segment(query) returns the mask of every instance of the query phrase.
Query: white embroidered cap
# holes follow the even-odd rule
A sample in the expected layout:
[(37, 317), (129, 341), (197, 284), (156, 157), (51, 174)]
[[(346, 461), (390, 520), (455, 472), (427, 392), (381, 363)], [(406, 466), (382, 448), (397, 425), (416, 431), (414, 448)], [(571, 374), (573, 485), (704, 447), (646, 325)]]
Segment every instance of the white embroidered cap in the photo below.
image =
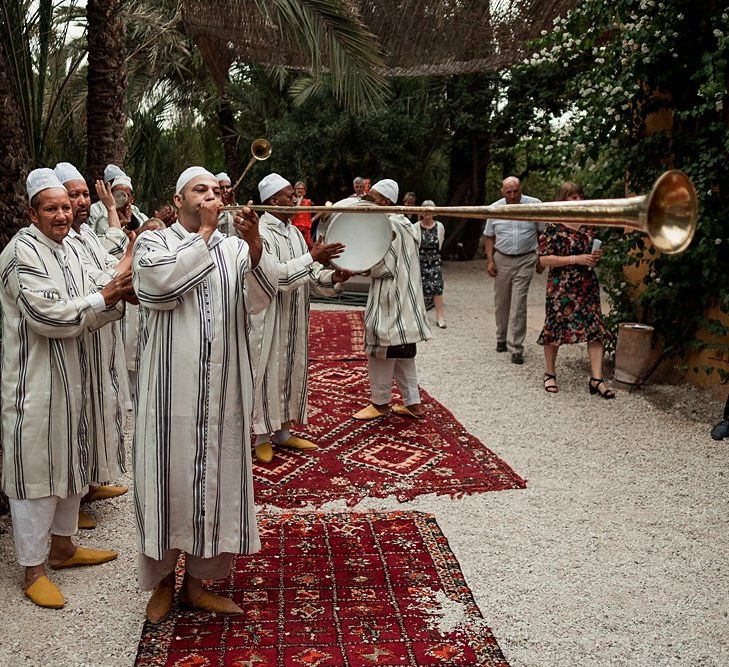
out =
[(217, 174), (216, 173), (215, 178), (219, 181), (217, 182), (226, 181), (232, 182), (229, 176), (225, 172), (221, 172)]
[(133, 191), (132, 180), (127, 176), (122, 174), (115, 177), (112, 183), (112, 188), (119, 186), (124, 186), (128, 188)]
[(110, 164), (105, 167), (104, 173), (104, 182), (111, 182), (118, 176), (126, 176), (125, 172), (121, 168), (114, 164)]
[(75, 166), (67, 162), (61, 162), (56, 165), (53, 171), (56, 175), (62, 184), (78, 180), (85, 181), (85, 179)]
[(181, 194), (181, 192), (190, 181), (200, 176), (207, 176), (216, 181), (217, 182), (216, 177), (210, 172), (204, 168), (199, 166), (192, 166), (184, 170), (179, 177), (176, 184), (176, 194)]
[(397, 203), (399, 192), (399, 187), (397, 182), (391, 179), (383, 179), (372, 185), (370, 189), (374, 190), (391, 201), (394, 205)]
[(65, 188), (53, 170), (49, 168), (40, 168), (34, 170), (29, 173), (26, 182), (26, 188), (29, 200), (32, 201), (33, 197), (40, 192), (47, 189), (54, 188), (60, 189), (66, 192)]
[(291, 186), (291, 183), (277, 173), (271, 173), (259, 182), (258, 187), (261, 202), (264, 202), (274, 195), (287, 187)]

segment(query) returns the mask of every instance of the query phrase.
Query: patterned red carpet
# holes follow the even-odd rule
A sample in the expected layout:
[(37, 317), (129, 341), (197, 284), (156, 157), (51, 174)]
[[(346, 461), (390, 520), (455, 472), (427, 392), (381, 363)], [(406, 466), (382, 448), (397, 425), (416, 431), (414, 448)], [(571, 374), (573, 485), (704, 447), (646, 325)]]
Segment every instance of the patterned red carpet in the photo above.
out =
[(234, 573), (214, 589), (231, 596), (246, 612), (240, 617), (212, 617), (208, 614), (177, 610), (160, 626), (145, 625), (137, 656), (136, 666), (195, 667), (359, 667), (376, 665), (476, 667), (480, 666), (509, 667), (492, 634), (484, 622), (446, 540), (432, 515), (408, 512), (378, 514), (291, 514), (260, 517), (263, 550), (255, 556), (238, 558)]
[(368, 496), (382, 498), (393, 495), (403, 502), (418, 496), (431, 493), (455, 497), (480, 492), (524, 488), (526, 484), (509, 466), (468, 432), (444, 406), (421, 390), (428, 412), (423, 421), (392, 415), (372, 422), (360, 422), (351, 419), (351, 414), (369, 403), (369, 386), (366, 363), (318, 361), (310, 363), (310, 422), (302, 433), (319, 444), (319, 451), (307, 452), (278, 448), (270, 464), (254, 463), (257, 503), (289, 508), (307, 505), (317, 507), (329, 501), (343, 499), (351, 506)]
[(323, 311), (315, 310), (310, 312), (309, 360), (341, 360), (364, 359), (364, 325), (362, 311), (357, 310), (335, 311)]

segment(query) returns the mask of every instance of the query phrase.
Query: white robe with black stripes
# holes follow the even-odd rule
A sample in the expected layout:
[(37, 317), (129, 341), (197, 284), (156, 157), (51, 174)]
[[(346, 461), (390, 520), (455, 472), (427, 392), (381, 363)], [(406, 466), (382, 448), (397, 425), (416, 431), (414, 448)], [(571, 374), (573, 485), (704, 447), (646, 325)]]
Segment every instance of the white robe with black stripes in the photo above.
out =
[(2, 401), (3, 489), (10, 498), (27, 499), (55, 496), (63, 498), (80, 493), (89, 484), (89, 365), (88, 332), (120, 318), (124, 311), (123, 302), (96, 314), (84, 297), (97, 291), (83, 267), (78, 251), (66, 241), (61, 245), (44, 236), (34, 225), (19, 231), (0, 254), (0, 305), (2, 309)]
[[(300, 231), (290, 223), (286, 224), (266, 212), (260, 219), (260, 232), (265, 247), (278, 262), (281, 271), (276, 298), (265, 310), (251, 317), (250, 342), (255, 382), (253, 429), (256, 434), (274, 433), (289, 421), (307, 424), (307, 404), (309, 292), (311, 287), (320, 293), (336, 294), (332, 280), (333, 270), (327, 270), (317, 262), (305, 265), (302, 258), (309, 250)], [(256, 267), (254, 274), (263, 270)]]
[(385, 258), (370, 270), (371, 283), (365, 314), (365, 348), (368, 355), (377, 358), (385, 358), (386, 347), (428, 341), (432, 334), (427, 320), (423, 294), (419, 259), (420, 225), (411, 223), (405, 216), (389, 214), (388, 218), (393, 232), (393, 239)]
[[(120, 322), (114, 323), (89, 334), (89, 363), (91, 387), (89, 409), (90, 442), (89, 461), (89, 479), (92, 484), (100, 484), (115, 480), (125, 471), (125, 450), (123, 429), (125, 411), (130, 402), (127, 371)], [(113, 278), (119, 260), (107, 252), (98, 236), (84, 223), (77, 234), (72, 229), (67, 238), (68, 243), (76, 248), (92, 281), (100, 288)]]
[(208, 559), (222, 553), (255, 553), (260, 547), (254, 504), (250, 437), (253, 385), (247, 338), (247, 314), (265, 308), (273, 298), (278, 280), (278, 266), (264, 250), (256, 275), (249, 273), (249, 246), (241, 239), (214, 232), (207, 246), (199, 234), (190, 234), (179, 222), (166, 229), (146, 232), (136, 242), (133, 260), (133, 280), (142, 313), (136, 423), (134, 442), (135, 503), (140, 552), (159, 561), (170, 548)]

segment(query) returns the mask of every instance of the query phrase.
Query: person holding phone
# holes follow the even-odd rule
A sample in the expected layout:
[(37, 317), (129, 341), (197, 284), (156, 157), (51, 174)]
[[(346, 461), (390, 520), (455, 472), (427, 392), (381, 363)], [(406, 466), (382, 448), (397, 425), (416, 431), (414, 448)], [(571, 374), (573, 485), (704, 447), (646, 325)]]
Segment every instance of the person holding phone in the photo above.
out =
[[(569, 224), (548, 224), (539, 239), (539, 252), (541, 265), (548, 268), (545, 323), (537, 342), (543, 346), (545, 356), (544, 389), (549, 393), (559, 392), (556, 376), (556, 359), (560, 345), (587, 342), (591, 371), (588, 388), (591, 395), (598, 395), (605, 399), (615, 398), (615, 393), (605, 383), (602, 370), (605, 344), (611, 337), (604, 324), (600, 301), (600, 287), (594, 268), (599, 262), (602, 256), (601, 244), (594, 228)], [(583, 191), (579, 184), (565, 181), (558, 192), (557, 201), (583, 200)]]

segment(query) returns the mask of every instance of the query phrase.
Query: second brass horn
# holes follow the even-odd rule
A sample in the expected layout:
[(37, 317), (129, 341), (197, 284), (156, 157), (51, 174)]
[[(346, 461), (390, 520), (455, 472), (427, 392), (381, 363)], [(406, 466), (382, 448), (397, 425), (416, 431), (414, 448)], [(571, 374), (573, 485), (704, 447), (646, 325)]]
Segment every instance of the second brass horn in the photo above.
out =
[[(428, 213), (450, 217), (517, 220), (581, 224), (594, 226), (623, 227), (648, 234), (655, 247), (665, 254), (673, 254), (681, 252), (689, 246), (696, 229), (698, 210), (696, 191), (690, 178), (684, 172), (673, 170), (660, 175), (649, 194), (622, 199), (607, 199), (541, 203), (537, 204), (516, 204), (505, 206), (419, 207), (415, 206), (394, 206), (385, 208), (387, 213), (417, 214)], [(294, 207), (250, 206), (255, 211), (265, 211), (283, 213), (310, 212), (332, 213), (332, 208), (324, 206)], [(360, 214), (368, 212), (383, 213), (383, 208), (378, 206), (364, 207), (336, 207), (336, 213), (354, 212)]]
[(235, 190), (250, 169), (256, 161), (262, 161), (267, 159), (271, 156), (272, 148), (271, 144), (266, 138), (258, 138), (251, 142), (250, 150), (252, 157), (237, 180), (232, 189)]

